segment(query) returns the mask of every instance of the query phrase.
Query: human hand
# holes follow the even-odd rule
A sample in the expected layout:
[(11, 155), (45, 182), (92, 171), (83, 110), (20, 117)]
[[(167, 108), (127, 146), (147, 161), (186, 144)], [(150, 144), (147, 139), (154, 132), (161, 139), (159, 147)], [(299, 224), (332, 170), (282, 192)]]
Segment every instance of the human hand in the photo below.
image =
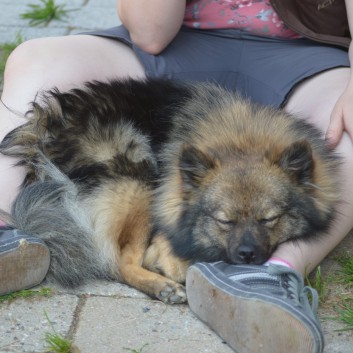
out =
[(325, 137), (327, 141), (330, 148), (336, 147), (342, 137), (344, 131), (348, 133), (353, 142), (353, 88), (347, 88), (339, 98), (335, 105), (331, 114), (330, 122)]

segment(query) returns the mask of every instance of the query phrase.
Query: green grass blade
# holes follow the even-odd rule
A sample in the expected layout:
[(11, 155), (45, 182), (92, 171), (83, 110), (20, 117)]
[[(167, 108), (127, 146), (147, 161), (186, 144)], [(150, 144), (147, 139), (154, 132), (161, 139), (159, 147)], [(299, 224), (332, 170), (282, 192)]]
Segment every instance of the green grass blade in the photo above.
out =
[(49, 288), (41, 288), (37, 290), (28, 290), (28, 289), (15, 292), (1, 296), (0, 297), (0, 303), (6, 302), (10, 302), (17, 299), (22, 298), (26, 298), (40, 296), (48, 297), (52, 294), (52, 290)]
[(71, 353), (72, 341), (66, 339), (59, 335), (55, 333), (48, 333), (48, 331), (45, 335), (45, 341), (48, 345), (47, 349), (49, 349), (45, 352), (65, 353)]
[(345, 326), (345, 327), (337, 331), (342, 331), (353, 330), (353, 301), (351, 300), (346, 301), (348, 302), (343, 302), (340, 307), (337, 310), (338, 315), (337, 320), (341, 321)]
[(9, 43), (0, 44), (0, 75), (2, 79), (4, 73), (6, 62), (8, 58), (11, 53), (17, 46), (23, 42), (22, 36), (19, 34), (18, 34), (15, 42)]
[(37, 26), (41, 25), (46, 26), (53, 20), (63, 21), (65, 17), (68, 17), (68, 12), (74, 10), (66, 10), (64, 5), (56, 5), (54, 0), (41, 0), (42, 5), (34, 4), (28, 4), (29, 10), (25, 13), (21, 14), (21, 18), (28, 20), (31, 26)]
[(73, 345), (73, 344), (72, 340), (67, 339), (57, 333), (51, 321), (50, 320), (46, 311), (44, 311), (44, 314), (51, 327), (53, 332), (47, 332), (45, 335), (45, 341), (47, 345), (47, 350), (44, 352), (57, 353), (71, 353)]

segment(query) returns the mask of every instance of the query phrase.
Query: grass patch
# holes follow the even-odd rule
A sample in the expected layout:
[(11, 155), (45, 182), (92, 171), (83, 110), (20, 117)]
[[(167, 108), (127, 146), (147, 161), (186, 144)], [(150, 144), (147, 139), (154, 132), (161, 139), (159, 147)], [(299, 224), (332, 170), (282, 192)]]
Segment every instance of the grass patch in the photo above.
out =
[(62, 336), (55, 333), (46, 333), (45, 337), (45, 341), (47, 344), (47, 349), (45, 352), (66, 353), (71, 353), (72, 347), (72, 341), (64, 338)]
[(353, 330), (353, 302), (352, 298), (342, 302), (338, 308), (336, 310), (338, 315), (339, 316), (335, 319), (341, 322), (345, 325), (345, 327), (337, 331), (342, 331)]
[(4, 295), (0, 296), (0, 303), (7, 302), (11, 302), (17, 299), (22, 298), (26, 298), (42, 296), (47, 297), (51, 295), (52, 293), (52, 289), (50, 288), (40, 288), (42, 289), (34, 290), (27, 290), (29, 289), (19, 291)]
[(320, 302), (324, 302), (327, 298), (328, 294), (328, 290), (326, 282), (323, 279), (320, 266), (318, 266), (314, 272), (305, 278), (306, 284), (316, 290), (319, 296), (319, 300)]
[(47, 332), (45, 335), (45, 341), (47, 345), (47, 350), (44, 352), (57, 353), (72, 353), (73, 343), (71, 340), (65, 338), (59, 334), (57, 334), (52, 323), (49, 318), (46, 312), (44, 312), (45, 316), (49, 323), (51, 327), (53, 332)]
[(55, 20), (62, 21), (68, 16), (68, 12), (74, 10), (66, 10), (64, 5), (57, 5), (54, 0), (40, 0), (42, 4), (29, 4), (28, 6), (30, 9), (25, 13), (21, 14), (21, 18), (28, 20), (31, 26), (47, 26), (51, 21)]
[(342, 279), (345, 285), (353, 285), (353, 257), (346, 254), (341, 256), (336, 258), (336, 261), (340, 264), (341, 268), (340, 270)]
[(4, 72), (6, 62), (8, 58), (11, 53), (17, 46), (23, 42), (22, 36), (19, 34), (18, 34), (16, 39), (17, 40), (11, 43), (0, 44), (0, 79), (2, 79)]

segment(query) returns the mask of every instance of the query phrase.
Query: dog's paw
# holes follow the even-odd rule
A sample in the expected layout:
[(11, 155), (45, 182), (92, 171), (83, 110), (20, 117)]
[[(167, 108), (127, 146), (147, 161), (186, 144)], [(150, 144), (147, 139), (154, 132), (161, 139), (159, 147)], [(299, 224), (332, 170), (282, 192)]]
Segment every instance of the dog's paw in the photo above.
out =
[(186, 302), (187, 300), (185, 287), (179, 284), (173, 284), (169, 283), (165, 285), (165, 287), (157, 294), (157, 298), (163, 302), (167, 304), (181, 304)]

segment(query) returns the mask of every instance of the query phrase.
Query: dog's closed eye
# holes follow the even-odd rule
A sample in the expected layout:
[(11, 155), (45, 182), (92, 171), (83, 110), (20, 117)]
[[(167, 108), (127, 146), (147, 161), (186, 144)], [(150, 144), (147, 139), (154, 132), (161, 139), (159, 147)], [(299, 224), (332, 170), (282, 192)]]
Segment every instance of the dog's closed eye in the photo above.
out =
[(273, 216), (259, 219), (258, 222), (260, 224), (270, 228), (274, 227), (277, 223), (280, 217), (280, 215), (275, 215)]

